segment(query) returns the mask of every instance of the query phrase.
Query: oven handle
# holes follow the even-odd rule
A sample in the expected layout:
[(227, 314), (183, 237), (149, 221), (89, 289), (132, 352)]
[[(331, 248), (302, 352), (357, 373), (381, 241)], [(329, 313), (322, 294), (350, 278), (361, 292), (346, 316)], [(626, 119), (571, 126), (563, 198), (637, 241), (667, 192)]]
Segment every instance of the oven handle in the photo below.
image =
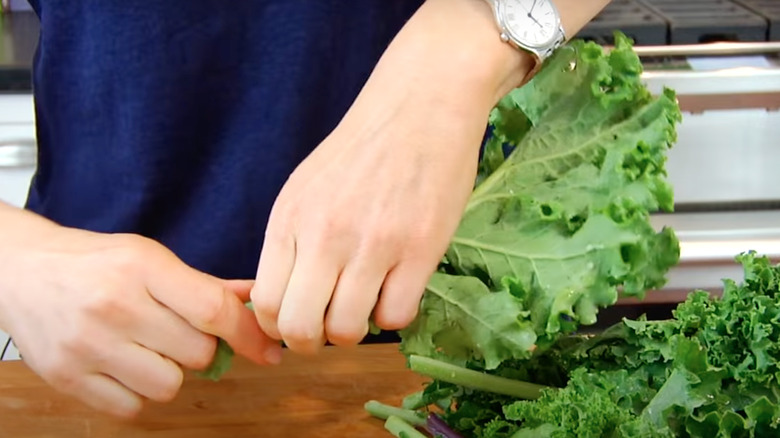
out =
[(21, 139), (13, 139), (0, 141), (0, 169), (8, 169), (31, 168), (35, 167), (37, 163), (37, 151), (35, 139), (29, 138), (23, 138)]
[(721, 56), (780, 53), (780, 42), (771, 41), (773, 42), (729, 42), (683, 45), (653, 46), (635, 46), (634, 51), (641, 57), (678, 56)]
[(680, 264), (726, 264), (735, 263), (735, 257), (739, 254), (744, 252), (754, 250), (758, 255), (766, 256), (773, 260), (780, 261), (780, 238), (772, 238), (770, 239), (732, 240), (718, 241), (681, 241), (680, 246)]

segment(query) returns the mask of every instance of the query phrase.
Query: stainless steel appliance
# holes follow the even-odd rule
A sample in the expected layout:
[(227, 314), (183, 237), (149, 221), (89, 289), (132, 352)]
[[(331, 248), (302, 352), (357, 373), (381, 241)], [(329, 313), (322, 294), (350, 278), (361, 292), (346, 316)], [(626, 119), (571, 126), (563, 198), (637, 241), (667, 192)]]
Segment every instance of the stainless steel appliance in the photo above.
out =
[(645, 300), (621, 299), (617, 308), (608, 310), (606, 324), (620, 316), (634, 316), (648, 312), (662, 318), (693, 289), (704, 289), (717, 293), (722, 289), (722, 278), (742, 279), (742, 271), (733, 258), (740, 252), (754, 250), (780, 261), (780, 0), (615, 0), (577, 36), (608, 44), (614, 30), (619, 30), (634, 38), (645, 69), (643, 76), (651, 91), (658, 92), (665, 86), (676, 90), (684, 118), (678, 129), (678, 142), (670, 152), (667, 167), (675, 192), (675, 212), (667, 214), (655, 214), (652, 219), (655, 227), (672, 226), (681, 240), (681, 262), (670, 273), (668, 283), (663, 289), (651, 292)]

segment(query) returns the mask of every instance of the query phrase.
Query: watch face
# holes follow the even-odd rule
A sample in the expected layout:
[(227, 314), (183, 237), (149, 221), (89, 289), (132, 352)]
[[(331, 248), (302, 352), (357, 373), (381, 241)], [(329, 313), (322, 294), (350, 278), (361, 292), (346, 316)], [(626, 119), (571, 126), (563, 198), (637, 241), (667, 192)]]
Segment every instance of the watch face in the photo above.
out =
[(555, 36), (558, 26), (558, 14), (550, 0), (506, 0), (502, 2), (503, 6), (502, 16), (507, 29), (516, 40), (530, 46), (540, 47), (550, 42)]

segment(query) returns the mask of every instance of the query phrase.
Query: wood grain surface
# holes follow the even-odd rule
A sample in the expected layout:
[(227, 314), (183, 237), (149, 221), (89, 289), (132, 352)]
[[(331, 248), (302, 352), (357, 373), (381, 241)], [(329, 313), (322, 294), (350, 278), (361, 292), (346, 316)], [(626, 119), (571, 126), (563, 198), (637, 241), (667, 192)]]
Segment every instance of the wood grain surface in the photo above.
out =
[(372, 438), (391, 437), (383, 428), (383, 422), (370, 417), (363, 409), (363, 404), (372, 398), (388, 403), (399, 403), (404, 396), (421, 388), (425, 379), (408, 370), (396, 344), (360, 345), (355, 348), (327, 348), (316, 356), (306, 357), (285, 352), (283, 364), (276, 367), (259, 367), (239, 359), (229, 373), (219, 382), (206, 381), (191, 375), (186, 377), (181, 392), (173, 402), (165, 404), (148, 404), (139, 417), (131, 421), (120, 421), (94, 411), (74, 399), (57, 393), (20, 362), (0, 362), (0, 437), (28, 438), (59, 437), (145, 437), (168, 438), (247, 437), (357, 437)]

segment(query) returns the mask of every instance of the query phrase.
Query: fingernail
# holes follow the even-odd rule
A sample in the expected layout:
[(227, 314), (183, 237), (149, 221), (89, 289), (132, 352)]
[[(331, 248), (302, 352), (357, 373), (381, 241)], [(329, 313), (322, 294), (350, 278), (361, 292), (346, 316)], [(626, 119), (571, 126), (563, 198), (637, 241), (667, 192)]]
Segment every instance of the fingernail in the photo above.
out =
[(282, 347), (279, 345), (274, 344), (274, 345), (266, 349), (264, 353), (264, 357), (267, 362), (272, 365), (277, 365), (281, 363), (282, 357)]

